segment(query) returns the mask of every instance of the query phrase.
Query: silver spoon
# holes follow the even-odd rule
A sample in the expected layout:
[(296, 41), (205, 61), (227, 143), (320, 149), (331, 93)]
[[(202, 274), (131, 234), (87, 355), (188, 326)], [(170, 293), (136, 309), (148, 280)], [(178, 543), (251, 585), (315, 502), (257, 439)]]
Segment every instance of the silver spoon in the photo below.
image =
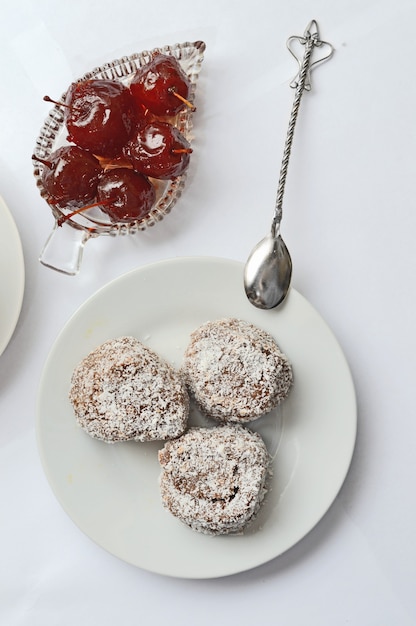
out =
[[(274, 214), (270, 233), (255, 246), (246, 263), (244, 273), (244, 285), (247, 297), (254, 306), (263, 309), (271, 309), (282, 303), (289, 291), (292, 274), (292, 261), (288, 250), (280, 234), (280, 226), (282, 218), (282, 204), (289, 160), (296, 121), (303, 92), (311, 89), (310, 74), (312, 67), (330, 58), (333, 53), (333, 47), (326, 42), (320, 40), (317, 22), (313, 19), (307, 27), (303, 36), (293, 36), (288, 39), (287, 44), (288, 49), (298, 62), (300, 70), (290, 86), (296, 89), (288, 129), (284, 150), (280, 174)], [(312, 52), (315, 47), (325, 47), (329, 51), (322, 57), (311, 63)], [(302, 61), (298, 59), (291, 47), (294, 41), (298, 42), (305, 48)]]

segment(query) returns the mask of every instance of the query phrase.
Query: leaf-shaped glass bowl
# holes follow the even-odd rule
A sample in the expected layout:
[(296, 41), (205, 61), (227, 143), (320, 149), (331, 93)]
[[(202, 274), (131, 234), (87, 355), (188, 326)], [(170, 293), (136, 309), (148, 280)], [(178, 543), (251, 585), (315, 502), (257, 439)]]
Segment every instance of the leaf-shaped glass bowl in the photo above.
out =
[[(180, 176), (168, 181), (151, 179), (156, 189), (156, 201), (150, 212), (144, 219), (127, 222), (113, 222), (98, 206), (62, 219), (80, 207), (75, 203), (62, 204), (50, 202), (42, 183), (42, 162), (35, 161), (37, 157), (45, 160), (58, 148), (67, 144), (63, 106), (55, 105), (50, 111), (40, 131), (34, 151), (34, 176), (41, 195), (49, 205), (55, 220), (54, 226), (40, 255), (40, 262), (45, 265), (61, 272), (72, 275), (77, 274), (80, 269), (84, 245), (91, 238), (103, 235), (111, 236), (133, 234), (153, 226), (169, 213), (181, 195), (186, 181), (187, 170)], [(150, 61), (154, 53), (159, 52), (176, 57), (191, 83), (190, 101), (194, 102), (196, 87), (205, 49), (205, 43), (200, 41), (171, 45), (126, 56), (94, 69), (81, 77), (80, 81), (94, 78), (118, 80), (124, 84), (129, 85), (137, 69)], [(169, 122), (175, 125), (190, 143), (192, 142), (193, 114), (190, 108), (185, 107), (173, 118), (169, 118)], [(60, 99), (64, 101), (66, 93)]]

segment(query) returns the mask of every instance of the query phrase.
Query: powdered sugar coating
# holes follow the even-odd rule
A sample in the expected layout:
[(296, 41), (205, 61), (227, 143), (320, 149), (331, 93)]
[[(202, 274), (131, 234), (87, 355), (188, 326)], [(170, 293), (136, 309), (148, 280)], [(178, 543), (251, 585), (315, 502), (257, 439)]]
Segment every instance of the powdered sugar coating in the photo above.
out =
[(177, 437), (185, 431), (189, 413), (189, 398), (181, 377), (168, 363), (149, 348), (133, 337), (121, 337), (107, 341), (97, 347), (79, 363), (72, 375), (69, 397), (74, 409), (77, 421), (89, 435), (107, 442), (134, 440), (138, 441), (163, 440)]
[(185, 353), (182, 372), (189, 391), (205, 414), (224, 422), (237, 422), (244, 423), (258, 418), (270, 411), (287, 397), (293, 381), (293, 375), (291, 365), (270, 334), (248, 322), (233, 318), (206, 322), (192, 333)]
[(167, 442), (159, 453), (159, 461), (162, 468), (160, 487), (163, 504), (173, 515), (195, 530), (207, 534), (225, 534), (241, 532), (257, 513), (266, 493), (266, 480), (269, 472), (270, 460), (266, 447), (260, 435), (236, 424), (228, 424), (210, 428), (192, 428), (177, 440)]

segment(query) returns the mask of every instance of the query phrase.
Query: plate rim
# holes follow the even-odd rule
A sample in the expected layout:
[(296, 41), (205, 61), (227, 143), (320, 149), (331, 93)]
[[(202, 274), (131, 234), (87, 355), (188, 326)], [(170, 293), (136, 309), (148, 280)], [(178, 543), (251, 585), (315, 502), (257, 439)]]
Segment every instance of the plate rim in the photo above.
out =
[(0, 356), (4, 353), (12, 338), (19, 320), (22, 308), (25, 288), (25, 266), (23, 249), (19, 231), (17, 225), (11, 212), (3, 197), (0, 194), (0, 220), (7, 225), (7, 229), (1, 233), (1, 237), (5, 237), (10, 241), (12, 238), (13, 258), (9, 259), (8, 272), (12, 271), (13, 275), (11, 281), (13, 288), (12, 292), (7, 294), (7, 297), (12, 300), (13, 306), (13, 312), (8, 320), (7, 327), (0, 335)]

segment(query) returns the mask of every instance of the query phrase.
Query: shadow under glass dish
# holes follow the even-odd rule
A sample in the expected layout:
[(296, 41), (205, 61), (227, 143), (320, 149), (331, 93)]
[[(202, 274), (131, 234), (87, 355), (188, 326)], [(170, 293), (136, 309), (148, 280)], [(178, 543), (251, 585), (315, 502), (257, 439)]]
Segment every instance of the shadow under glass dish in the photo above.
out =
[[(39, 259), (42, 264), (65, 274), (74, 275), (78, 273), (81, 265), (84, 246), (89, 239), (102, 235), (114, 236), (135, 234), (157, 224), (170, 212), (182, 194), (186, 182), (187, 172), (169, 181), (150, 179), (156, 188), (156, 201), (149, 214), (144, 219), (127, 222), (113, 222), (98, 206), (67, 218), (60, 226), (60, 220), (78, 208), (77, 204), (51, 203), (41, 181), (43, 165), (34, 159), (34, 176), (41, 195), (49, 205), (55, 220), (53, 228), (47, 239)], [(137, 69), (150, 61), (154, 53), (159, 52), (173, 56), (178, 60), (190, 82), (190, 99), (193, 103), (198, 78), (205, 51), (205, 43), (201, 41), (188, 42), (133, 54), (111, 62), (94, 69), (81, 77), (79, 81), (91, 79), (103, 79), (118, 80), (128, 87)], [(34, 156), (47, 160), (51, 153), (63, 145), (67, 145), (63, 106), (55, 105), (48, 114), (36, 142)], [(193, 115), (191, 109), (185, 108), (174, 117), (169, 119), (191, 144), (192, 139)], [(61, 101), (65, 100), (65, 93), (61, 96)]]

